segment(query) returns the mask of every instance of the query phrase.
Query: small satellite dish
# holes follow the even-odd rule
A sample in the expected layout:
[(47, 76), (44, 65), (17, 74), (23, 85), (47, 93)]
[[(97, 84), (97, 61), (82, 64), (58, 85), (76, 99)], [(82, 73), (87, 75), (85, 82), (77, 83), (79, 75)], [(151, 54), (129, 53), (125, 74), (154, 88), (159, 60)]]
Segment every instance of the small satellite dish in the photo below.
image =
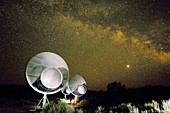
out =
[(85, 94), (87, 91), (86, 80), (85, 82), (84, 78), (79, 75), (77, 75), (70, 77), (70, 78), (68, 82), (65, 87), (65, 88), (62, 89), (62, 93), (66, 95), (70, 94), (70, 93), (74, 95), (74, 96), (78, 96), (79, 97)]
[(40, 104), (43, 99), (42, 107), (43, 106), (44, 106), (48, 100), (47, 98), (47, 94), (53, 94), (58, 92), (64, 88), (68, 80), (69, 75), (69, 71), (68, 67), (66, 63), (59, 55), (49, 52), (43, 52), (36, 55), (29, 61), (27, 66), (26, 69), (26, 78), (30, 86), (36, 91), (42, 94), (44, 94), (43, 98), (41, 100), (38, 105)]

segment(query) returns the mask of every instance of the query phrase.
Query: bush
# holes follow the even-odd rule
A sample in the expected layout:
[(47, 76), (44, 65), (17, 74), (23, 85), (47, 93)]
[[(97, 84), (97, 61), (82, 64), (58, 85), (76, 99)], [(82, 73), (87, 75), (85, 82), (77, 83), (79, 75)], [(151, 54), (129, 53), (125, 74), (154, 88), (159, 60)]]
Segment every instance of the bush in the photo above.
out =
[(75, 112), (75, 109), (67, 104), (63, 102), (60, 100), (56, 101), (58, 102), (51, 101), (49, 104), (45, 105), (46, 106), (42, 109), (41, 113), (71, 113)]

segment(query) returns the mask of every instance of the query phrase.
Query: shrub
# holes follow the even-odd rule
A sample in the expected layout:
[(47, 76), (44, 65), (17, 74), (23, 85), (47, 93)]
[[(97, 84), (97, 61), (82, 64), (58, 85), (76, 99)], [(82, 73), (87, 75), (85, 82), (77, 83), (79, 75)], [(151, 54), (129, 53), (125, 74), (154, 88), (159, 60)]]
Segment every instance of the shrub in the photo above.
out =
[(44, 105), (46, 106), (42, 109), (41, 113), (71, 113), (75, 112), (75, 109), (67, 104), (63, 102), (60, 100), (56, 101), (58, 102), (51, 101), (48, 105)]
[(162, 102), (163, 110), (161, 110), (165, 113), (168, 113), (170, 110), (170, 99), (168, 100), (163, 100)]

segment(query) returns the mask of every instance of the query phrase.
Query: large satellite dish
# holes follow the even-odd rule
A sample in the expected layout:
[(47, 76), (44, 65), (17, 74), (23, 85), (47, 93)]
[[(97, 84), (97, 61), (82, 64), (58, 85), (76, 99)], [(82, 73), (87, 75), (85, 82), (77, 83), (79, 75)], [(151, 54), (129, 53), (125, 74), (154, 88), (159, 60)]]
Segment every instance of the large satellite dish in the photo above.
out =
[(78, 96), (79, 97), (83, 95), (87, 92), (87, 86), (86, 82), (82, 76), (78, 75), (75, 75), (71, 77), (70, 78), (68, 82), (64, 88), (62, 89), (62, 93), (66, 95), (70, 94), (70, 93), (74, 95), (74, 96)]
[(42, 106), (44, 106), (47, 101), (48, 101), (47, 96), (47, 94), (53, 94), (58, 92), (64, 88), (68, 80), (69, 75), (69, 71), (68, 67), (66, 63), (59, 55), (49, 52), (43, 52), (34, 56), (29, 62), (26, 68), (26, 78), (30, 86), (36, 91), (44, 95), (41, 101), (40, 102), (43, 100)]

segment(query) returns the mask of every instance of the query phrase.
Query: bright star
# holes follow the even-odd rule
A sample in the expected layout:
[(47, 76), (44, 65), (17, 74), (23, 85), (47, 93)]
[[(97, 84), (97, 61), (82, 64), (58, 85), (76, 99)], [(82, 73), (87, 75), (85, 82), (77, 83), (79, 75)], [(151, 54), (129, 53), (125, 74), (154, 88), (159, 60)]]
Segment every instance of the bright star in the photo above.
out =
[(131, 66), (129, 65), (125, 66), (128, 68)]

